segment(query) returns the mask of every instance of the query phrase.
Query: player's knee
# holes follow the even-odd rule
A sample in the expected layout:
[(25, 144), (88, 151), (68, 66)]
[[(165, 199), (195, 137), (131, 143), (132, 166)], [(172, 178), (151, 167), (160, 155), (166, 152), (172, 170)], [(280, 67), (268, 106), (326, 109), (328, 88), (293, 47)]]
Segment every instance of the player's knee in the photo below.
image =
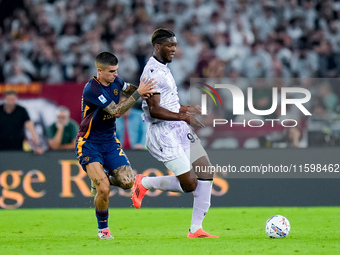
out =
[(97, 186), (97, 195), (103, 198), (104, 199), (108, 198), (109, 196), (110, 191), (110, 187), (109, 186), (101, 185), (99, 186)]
[(182, 188), (184, 192), (192, 192), (196, 189), (197, 185), (197, 179), (193, 179), (193, 181), (189, 183), (187, 183), (183, 185), (181, 185)]

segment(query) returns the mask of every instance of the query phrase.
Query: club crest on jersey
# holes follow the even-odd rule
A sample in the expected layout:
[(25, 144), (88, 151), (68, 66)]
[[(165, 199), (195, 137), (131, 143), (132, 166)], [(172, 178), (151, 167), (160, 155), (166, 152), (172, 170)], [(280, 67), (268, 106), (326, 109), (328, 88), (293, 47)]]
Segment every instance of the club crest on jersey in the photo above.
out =
[(102, 102), (100, 103), (104, 103), (103, 104), (107, 102), (107, 99), (102, 95), (101, 95), (97, 98)]
[(114, 93), (115, 96), (117, 96), (119, 92), (118, 93), (118, 89), (114, 89), (113, 93)]

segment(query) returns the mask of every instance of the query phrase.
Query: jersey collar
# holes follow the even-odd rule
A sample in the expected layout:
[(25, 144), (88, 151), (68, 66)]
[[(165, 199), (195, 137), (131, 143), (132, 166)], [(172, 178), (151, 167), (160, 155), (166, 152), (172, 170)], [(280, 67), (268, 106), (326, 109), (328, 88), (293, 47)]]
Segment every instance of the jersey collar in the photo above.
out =
[[(97, 82), (99, 84), (103, 86), (104, 86), (98, 79), (96, 76), (93, 76), (93, 80)], [(106, 87), (106, 86), (105, 85), (105, 87)]]
[(157, 65), (164, 68), (165, 67), (167, 67), (167, 63), (165, 64), (156, 59), (153, 55), (151, 58), (152, 59), (155, 64), (156, 62), (156, 66)]

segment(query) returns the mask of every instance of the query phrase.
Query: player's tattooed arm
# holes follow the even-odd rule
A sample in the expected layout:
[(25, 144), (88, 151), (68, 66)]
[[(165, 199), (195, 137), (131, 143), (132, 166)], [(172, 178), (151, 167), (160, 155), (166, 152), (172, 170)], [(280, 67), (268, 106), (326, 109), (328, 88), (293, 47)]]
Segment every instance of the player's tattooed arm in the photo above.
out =
[[(121, 91), (127, 96), (131, 96), (138, 88), (137, 86), (132, 84), (128, 83), (127, 89), (125, 91)], [(146, 99), (145, 100), (149, 98), (152, 94), (144, 94), (146, 95), (141, 95), (142, 99)]]
[(126, 100), (119, 102), (117, 105), (116, 103), (112, 101), (108, 106), (104, 108), (105, 111), (114, 116), (118, 118), (124, 114), (129, 108), (131, 108), (134, 103), (142, 96), (144, 96), (148, 94), (152, 94), (156, 92), (157, 91), (152, 91), (155, 86), (157, 82), (152, 79), (148, 80), (147, 82), (145, 78), (143, 78), (143, 79), (140, 83), (139, 87), (132, 93), (130, 97), (129, 96)]
[(130, 96), (136, 91), (138, 87), (135, 85), (128, 83), (127, 88), (125, 91), (122, 92), (127, 96)]
[[(127, 110), (131, 108), (136, 101), (140, 96), (139, 94), (136, 94), (135, 98), (134, 96), (131, 96), (126, 99), (126, 100), (121, 102), (117, 104), (113, 101), (106, 107), (103, 110), (107, 112), (111, 115), (116, 116), (114, 117), (118, 118), (124, 114)], [(136, 93), (138, 93), (137, 90)]]

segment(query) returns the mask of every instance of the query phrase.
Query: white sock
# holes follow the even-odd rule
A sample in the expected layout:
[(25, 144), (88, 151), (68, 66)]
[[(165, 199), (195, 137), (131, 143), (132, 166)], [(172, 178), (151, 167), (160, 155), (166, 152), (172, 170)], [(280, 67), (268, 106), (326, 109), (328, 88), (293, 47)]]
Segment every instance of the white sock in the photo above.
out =
[(202, 225), (200, 225), (192, 224), (190, 228), (190, 232), (193, 233), (195, 233), (198, 229), (202, 228)]
[(212, 181), (208, 180), (198, 180), (198, 183), (196, 188), (194, 192), (194, 198), (193, 209), (191, 226), (190, 230), (192, 234), (193, 233), (197, 231), (198, 229), (202, 227), (202, 223), (205, 216), (210, 206), (211, 196), (212, 185)]
[(169, 176), (146, 177), (142, 178), (142, 184), (145, 188), (149, 189), (152, 188), (161, 190), (166, 191), (170, 191), (184, 193), (184, 192), (181, 187), (180, 183), (177, 178), (178, 177), (171, 175), (167, 175)]

